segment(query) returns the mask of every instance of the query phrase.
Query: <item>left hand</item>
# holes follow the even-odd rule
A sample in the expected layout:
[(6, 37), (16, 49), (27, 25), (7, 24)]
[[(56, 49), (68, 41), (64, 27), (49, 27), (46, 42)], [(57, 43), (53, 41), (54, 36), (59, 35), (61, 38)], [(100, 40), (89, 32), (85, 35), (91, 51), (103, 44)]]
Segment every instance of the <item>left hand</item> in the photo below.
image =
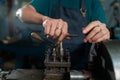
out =
[(88, 25), (88, 26), (83, 29), (83, 34), (87, 34), (84, 40), (84, 42), (96, 43), (108, 40), (110, 39), (110, 33), (105, 24), (100, 22), (101, 21), (94, 21), (92, 22)]

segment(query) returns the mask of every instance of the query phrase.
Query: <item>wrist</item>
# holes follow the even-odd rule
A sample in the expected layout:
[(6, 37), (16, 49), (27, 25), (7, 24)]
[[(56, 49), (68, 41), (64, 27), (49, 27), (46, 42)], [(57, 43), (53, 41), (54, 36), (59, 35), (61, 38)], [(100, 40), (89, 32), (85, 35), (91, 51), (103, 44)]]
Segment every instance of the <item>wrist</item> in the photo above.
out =
[(42, 23), (46, 20), (50, 18), (46, 16), (43, 16), (42, 19)]
[(43, 16), (42, 21), (42, 26), (44, 27), (46, 23), (48, 20), (49, 19), (51, 19), (49, 17), (45, 16)]

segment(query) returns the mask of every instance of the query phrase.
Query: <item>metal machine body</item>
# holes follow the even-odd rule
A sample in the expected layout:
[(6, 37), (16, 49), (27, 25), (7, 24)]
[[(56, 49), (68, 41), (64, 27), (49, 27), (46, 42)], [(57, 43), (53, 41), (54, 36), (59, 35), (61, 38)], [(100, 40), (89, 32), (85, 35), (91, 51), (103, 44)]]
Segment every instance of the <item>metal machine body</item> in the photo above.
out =
[[(33, 80), (34, 77), (34, 80), (68, 80), (120, 80), (120, 41), (116, 40), (111, 40), (98, 45), (96, 48), (97, 56), (93, 57), (92, 61), (88, 63), (88, 70), (83, 70), (79, 71), (75, 70), (70, 70), (70, 66), (71, 68), (69, 49), (68, 49), (64, 51), (62, 47), (62, 43), (59, 45), (51, 45), (50, 43), (50, 48), (48, 49), (46, 53), (45, 62), (44, 62), (46, 67), (44, 71), (44, 72), (39, 70), (35, 71), (37, 70), (14, 70), (10, 72), (10, 73), (5, 76), (4, 77), (5, 80)], [(38, 40), (43, 40), (44, 42), (44, 39), (40, 37), (40, 36), (36, 34), (34, 36), (32, 33), (33, 37), (37, 37)], [(1, 72), (0, 74), (2, 74)], [(25, 76), (26, 75), (28, 76)]]
[[(110, 56), (109, 56), (111, 60), (112, 66), (114, 70), (115, 78), (115, 80), (120, 80), (120, 41), (118, 40), (113, 40), (115, 41), (112, 40), (108, 42), (105, 42), (104, 45), (105, 45), (108, 52)], [(107, 64), (107, 63), (106, 62), (106, 64)]]
[(64, 75), (70, 72), (70, 65), (71, 67), (70, 59), (70, 55), (69, 50), (64, 51), (67, 53), (64, 53), (62, 46), (62, 42), (61, 44), (55, 47), (48, 49), (45, 60), (45, 62), (44, 62), (46, 67), (45, 71), (44, 75), (45, 73), (45, 77), (44, 80), (56, 80), (54, 79), (59, 80), (64, 80)]

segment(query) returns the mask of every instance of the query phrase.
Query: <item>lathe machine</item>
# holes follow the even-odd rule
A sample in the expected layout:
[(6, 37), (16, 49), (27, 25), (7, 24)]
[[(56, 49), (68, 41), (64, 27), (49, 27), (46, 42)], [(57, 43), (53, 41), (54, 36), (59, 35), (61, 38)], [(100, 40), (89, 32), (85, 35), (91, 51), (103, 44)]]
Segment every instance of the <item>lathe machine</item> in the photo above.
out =
[[(69, 49), (66, 49), (63, 53), (62, 43), (59, 45), (54, 45), (48, 42), (50, 46), (48, 50), (47, 49), (44, 63), (46, 67), (45, 70), (38, 70), (32, 69), (30, 70), (20, 69), (9, 71), (0, 71), (0, 79), (3, 80), (120, 80), (120, 41), (118, 40), (109, 40), (111, 41), (104, 42), (97, 45), (93, 44), (92, 45), (96, 46), (95, 49), (95, 50), (97, 54), (97, 57), (96, 54), (91, 54), (90, 58), (92, 59), (88, 62), (88, 69), (86, 70), (76, 71), (78, 70), (72, 70), (70, 69), (71, 65), (70, 60), (70, 56)], [(32, 37), (37, 38), (35, 39), (46, 41), (45, 39), (38, 34), (36, 33), (32, 33)]]

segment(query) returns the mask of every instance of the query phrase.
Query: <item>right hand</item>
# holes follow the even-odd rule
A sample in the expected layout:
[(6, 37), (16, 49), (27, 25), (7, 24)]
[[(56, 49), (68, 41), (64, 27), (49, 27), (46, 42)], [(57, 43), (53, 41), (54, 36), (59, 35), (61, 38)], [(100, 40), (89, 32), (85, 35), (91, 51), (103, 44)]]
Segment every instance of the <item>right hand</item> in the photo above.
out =
[(43, 25), (45, 29), (45, 34), (54, 39), (57, 39), (58, 41), (58, 45), (61, 41), (62, 43), (62, 41), (68, 34), (68, 26), (67, 22), (66, 22), (61, 19), (55, 19), (50, 18), (46, 19), (46, 21), (44, 25)]

